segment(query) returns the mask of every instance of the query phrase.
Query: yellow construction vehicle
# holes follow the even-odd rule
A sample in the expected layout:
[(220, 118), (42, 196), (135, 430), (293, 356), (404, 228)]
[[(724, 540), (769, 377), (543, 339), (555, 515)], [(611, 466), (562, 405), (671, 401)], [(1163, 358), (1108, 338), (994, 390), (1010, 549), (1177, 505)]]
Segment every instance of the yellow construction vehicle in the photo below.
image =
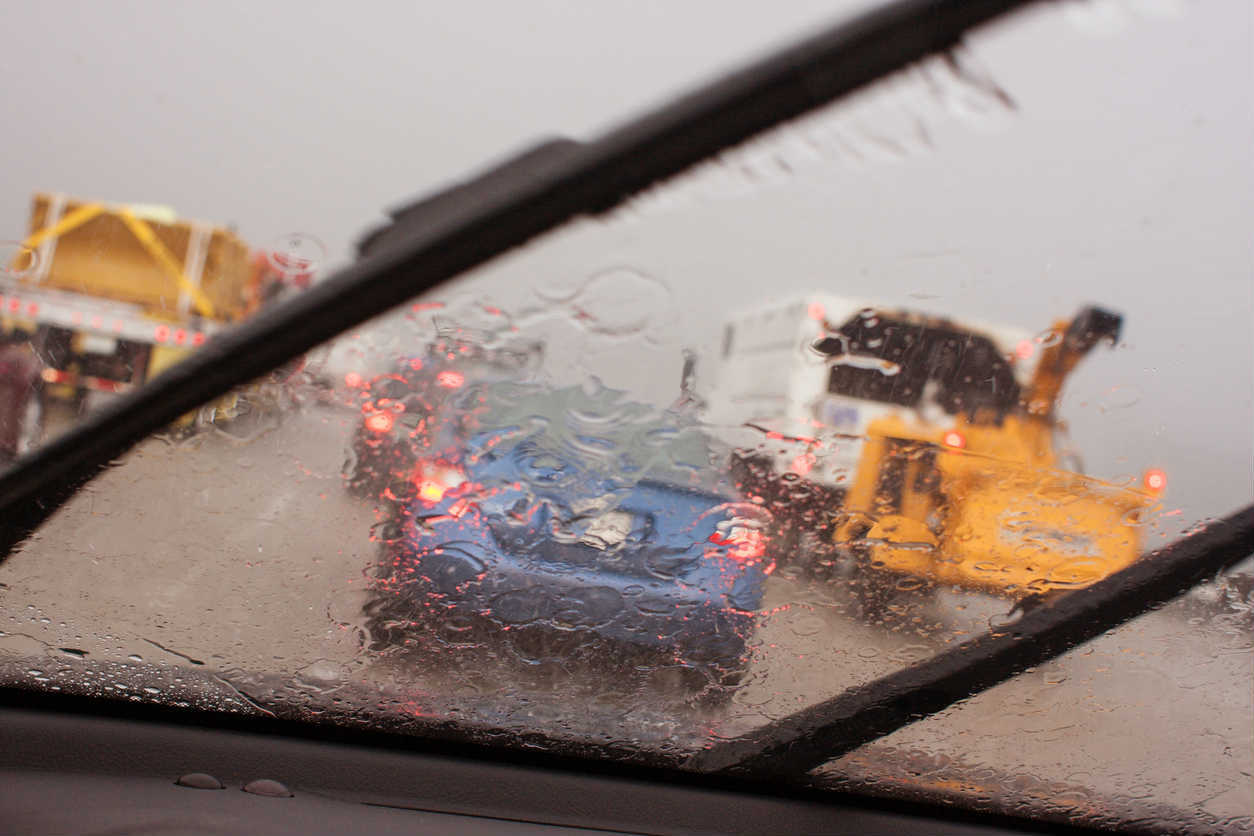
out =
[[(39, 194), (34, 197), (28, 236), (10, 257), (0, 279), (0, 343), (29, 346), (41, 366), (36, 390), (30, 393), (31, 404), (19, 411), (26, 423), (46, 424), (49, 411), (66, 412), (60, 419), (69, 421), (103, 401), (143, 384), (256, 307), (256, 270), (247, 245), (226, 228), (180, 219), (166, 207), (107, 204), (68, 198), (62, 195)], [(39, 435), (37, 428), (26, 426), (7, 430), (26, 438)]]
[[(1029, 601), (1089, 585), (1134, 562), (1141, 552), (1141, 529), (1148, 511), (1166, 485), (1163, 472), (1148, 470), (1143, 486), (1115, 485), (1062, 469), (1055, 439), (1058, 424), (1055, 411), (1063, 383), (1078, 361), (1101, 341), (1116, 342), (1122, 322), (1119, 315), (1090, 306), (1069, 321), (1058, 321), (1041, 339), (1020, 342), (1008, 356), (990, 353), (974, 341), (985, 339), (942, 322), (887, 317), (874, 319), (874, 327), (827, 337), (815, 346), (837, 364), (871, 345), (877, 358), (897, 365), (910, 399), (940, 402), (948, 421), (924, 420), (919, 410), (882, 415), (869, 422), (857, 465), (834, 529), (835, 542), (862, 563), (864, 602), (884, 601), (886, 590), (923, 584), (965, 587)], [(1036, 363), (1026, 385), (1019, 385), (1013, 373), (1014, 361), (1030, 359)], [(870, 377), (867, 385), (882, 386), (886, 382)]]

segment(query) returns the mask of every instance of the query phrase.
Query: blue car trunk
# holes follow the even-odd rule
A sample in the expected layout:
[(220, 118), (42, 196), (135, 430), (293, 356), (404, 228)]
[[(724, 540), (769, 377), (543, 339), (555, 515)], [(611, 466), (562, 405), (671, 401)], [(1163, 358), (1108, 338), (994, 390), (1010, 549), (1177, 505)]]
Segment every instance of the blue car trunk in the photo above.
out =
[(761, 560), (734, 557), (712, 540), (729, 520), (728, 498), (666, 483), (642, 481), (615, 496), (610, 508), (591, 518), (569, 519), (566, 505), (510, 484), (478, 502), (467, 503), (459, 494), (436, 503), (414, 500), (402, 537), (391, 548), (392, 592), (437, 617), (473, 615), (496, 623), (503, 630), (525, 627), (559, 631), (583, 631), (608, 642), (658, 652), (689, 664), (734, 667), (740, 662), (767, 576)]

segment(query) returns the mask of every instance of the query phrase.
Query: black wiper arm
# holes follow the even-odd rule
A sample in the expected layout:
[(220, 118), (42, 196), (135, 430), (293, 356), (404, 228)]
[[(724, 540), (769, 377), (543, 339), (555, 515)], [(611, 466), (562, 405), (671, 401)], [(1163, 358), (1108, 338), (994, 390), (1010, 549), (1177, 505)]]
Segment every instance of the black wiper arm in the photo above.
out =
[(1086, 589), (1073, 592), (1050, 606), (1028, 613), (1011, 626), (995, 630), (922, 662), (858, 687), (762, 727), (744, 737), (722, 743), (693, 757), (686, 766), (696, 770), (758, 773), (778, 778), (805, 772), (1015, 676), (1027, 668), (1049, 660), (1165, 602), (1254, 553), (1254, 505), (1179, 540)]
[(787, 119), (806, 113), (922, 58), (954, 47), (968, 30), (1002, 14), (1041, 0), (898, 0), (782, 50), (587, 143), (559, 142), (507, 164), (424, 205), (421, 224), (396, 223), (399, 232), (371, 255), (292, 300), (224, 334), (146, 386), (96, 414), (0, 476), (0, 555), (7, 553), (82, 485), (140, 440), (203, 403), (253, 379), (346, 330), (579, 215), (607, 210), (639, 191)]

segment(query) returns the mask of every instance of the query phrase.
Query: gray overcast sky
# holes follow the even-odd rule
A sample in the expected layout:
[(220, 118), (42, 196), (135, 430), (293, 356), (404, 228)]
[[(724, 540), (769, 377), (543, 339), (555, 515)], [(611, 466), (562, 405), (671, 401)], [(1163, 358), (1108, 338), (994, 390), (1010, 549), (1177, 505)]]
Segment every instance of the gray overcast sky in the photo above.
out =
[(531, 139), (557, 132), (584, 136), (858, 4), (811, 1), (729, 8), (715, 2), (507, 2), (405, 3), (208, 2), (175, 4), (147, 1), (113, 3), (13, 4), (5, 11), (12, 30), (23, 33), (2, 56), (8, 112), (16, 116), (5, 140), (12, 163), (4, 173), (2, 228), (21, 230), (32, 189), (57, 189), (114, 200), (171, 204), (188, 216), (235, 222), (255, 244), (296, 229), (317, 233), (338, 255), (382, 208), (444, 182)]
[[(578, 348), (576, 368), (661, 402), (675, 389), (680, 345), (708, 346), (731, 311), (816, 288), (1034, 329), (1095, 300), (1127, 314), (1126, 345), (1091, 357), (1072, 382), (1064, 409), (1091, 470), (1106, 477), (1166, 466), (1183, 520), (1226, 511), (1251, 498), (1254, 440), (1251, 233), (1254, 210), (1254, 40), (1249, 3), (1226, 0), (1105, 0), (1101, 3), (1039, 10), (981, 34), (969, 47), (968, 58), (1015, 99), (1017, 109), (964, 120), (914, 82), (811, 123), (820, 153), (787, 151), (795, 173), (611, 223), (587, 223), (479, 272), (466, 286), (522, 309), (537, 286), (571, 287), (604, 270), (625, 266), (658, 280), (670, 309), (667, 334), (650, 345), (554, 336), (555, 345)], [(0, 237), (21, 237), (31, 191), (48, 188), (108, 200), (168, 203), (189, 216), (234, 224), (257, 246), (293, 230), (314, 234), (339, 258), (382, 210), (546, 133), (584, 136), (855, 7), (849, 3), (550, 2), (413, 4), (203, 3), (24, 4), (11, 6), (4, 62), (8, 158), (0, 198)], [(907, 149), (887, 160), (875, 136)], [(928, 145), (917, 141), (916, 116), (927, 125)]]

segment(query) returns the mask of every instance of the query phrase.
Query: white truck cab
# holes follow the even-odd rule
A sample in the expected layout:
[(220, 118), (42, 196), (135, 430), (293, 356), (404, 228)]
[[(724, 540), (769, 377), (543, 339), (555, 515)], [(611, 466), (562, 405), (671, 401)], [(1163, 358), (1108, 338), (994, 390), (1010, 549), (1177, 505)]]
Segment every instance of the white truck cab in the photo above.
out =
[(911, 312), (889, 305), (817, 292), (734, 316), (724, 327), (713, 391), (707, 400), (709, 424), (729, 430), (750, 425), (763, 433), (758, 449), (774, 458), (777, 473), (791, 471), (811, 481), (837, 486), (851, 478), (868, 424), (884, 414), (908, 412), (920, 423), (940, 423), (965, 407), (1013, 404), (1019, 389), (1028, 383), (1047, 335)]

